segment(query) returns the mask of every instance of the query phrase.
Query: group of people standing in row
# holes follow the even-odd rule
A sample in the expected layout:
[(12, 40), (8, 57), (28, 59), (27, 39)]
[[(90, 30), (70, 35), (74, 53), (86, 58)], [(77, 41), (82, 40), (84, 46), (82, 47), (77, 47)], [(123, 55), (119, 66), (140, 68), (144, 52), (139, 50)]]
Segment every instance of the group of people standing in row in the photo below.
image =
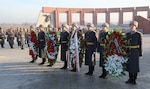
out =
[(5, 48), (4, 43), (5, 45), (5, 39), (6, 39), (10, 46), (10, 48), (12, 48), (13, 50), (14, 46), (14, 41), (16, 36), (17, 45), (20, 46), (20, 47), (23, 51), (24, 48), (24, 45), (28, 43), (29, 41), (29, 37), (30, 33), (28, 29), (25, 31), (24, 27), (23, 30), (21, 27), (20, 29), (18, 28), (15, 30), (14, 30), (11, 28), (6, 31), (2, 31), (4, 30), (0, 27), (0, 40), (1, 48)]
[[(46, 28), (42, 25), (39, 26), (37, 31), (33, 26), (30, 26), (30, 29), (25, 31), (24, 29), (18, 28), (15, 31), (11, 29), (8, 29), (5, 33), (1, 27), (0, 28), (0, 43), (2, 48), (4, 48), (5, 41), (6, 37), (7, 39), (8, 44), (9, 42), (10, 48), (14, 48), (14, 38), (16, 37), (17, 44), (22, 48), (20, 49), (24, 49), (24, 44), (27, 44), (29, 48), (29, 54), (31, 55), (32, 59), (29, 63), (34, 63), (37, 59), (38, 57), (42, 58), (42, 62), (39, 64), (42, 65), (46, 62), (46, 59), (48, 59), (49, 65), (50, 67), (54, 65), (57, 59), (58, 51), (60, 50), (61, 59), (64, 63), (64, 66), (60, 69), (67, 69), (71, 64), (72, 69), (71, 71), (75, 72), (79, 71), (79, 67), (80, 69), (81, 67), (85, 58), (85, 65), (89, 65), (88, 72), (84, 74), (91, 76), (93, 75), (93, 74), (96, 62), (96, 52), (99, 52), (100, 56), (99, 66), (102, 67), (102, 74), (98, 77), (101, 78), (106, 79), (108, 75), (104, 65), (105, 61), (103, 53), (104, 49), (104, 45), (109, 29), (109, 24), (107, 23), (102, 24), (102, 29), (98, 31), (97, 32), (94, 28), (94, 24), (91, 23), (87, 24), (87, 26), (86, 30), (81, 29), (76, 23), (73, 23), (70, 29), (67, 24), (62, 24), (58, 31), (56, 28), (54, 28), (52, 24), (49, 24), (47, 28)], [(129, 77), (128, 81), (125, 82), (128, 84), (136, 84), (137, 75), (139, 71), (139, 57), (142, 56), (142, 35), (141, 33), (137, 31), (138, 23), (137, 21), (132, 21), (129, 23), (130, 31), (131, 32), (126, 33), (126, 38), (128, 42), (128, 49), (127, 53), (129, 58), (127, 63), (126, 65), (126, 69), (129, 73)], [(61, 49), (59, 49), (59, 45), (61, 45)]]
[[(39, 64), (42, 65), (46, 62), (46, 58), (48, 58), (48, 62), (51, 63), (47, 66), (52, 66), (56, 61), (59, 48), (59, 45), (61, 45), (61, 59), (64, 63), (64, 66), (60, 69), (67, 69), (69, 65), (72, 65), (73, 70), (70, 70), (74, 72), (78, 71), (78, 67), (82, 67), (83, 59), (85, 59), (85, 65), (89, 66), (88, 72), (84, 74), (91, 76), (93, 75), (94, 70), (96, 62), (96, 55), (95, 57), (96, 52), (100, 52), (100, 59), (99, 66), (102, 67), (102, 74), (98, 77), (101, 78), (106, 79), (108, 75), (104, 65), (104, 57), (103, 52), (105, 40), (109, 30), (109, 24), (107, 23), (102, 24), (102, 29), (98, 32), (97, 33), (94, 29), (94, 24), (91, 23), (87, 24), (87, 29), (84, 31), (78, 27), (76, 23), (73, 23), (71, 28), (69, 29), (67, 24), (62, 24), (61, 28), (61, 32), (56, 31), (56, 30), (51, 24), (47, 26), (47, 31), (45, 31), (43, 25), (38, 26), (39, 31), (37, 34), (37, 32), (31, 25), (30, 30), (29, 49), (30, 49), (29, 53), (32, 57), (32, 59), (29, 63), (34, 63), (37, 59), (38, 55), (41, 59), (42, 57), (42, 62)], [(129, 58), (126, 67), (126, 69), (129, 73), (129, 77), (128, 81), (125, 82), (128, 84), (136, 84), (137, 74), (139, 71), (139, 57), (142, 56), (142, 35), (141, 33), (137, 31), (138, 23), (137, 21), (131, 21), (129, 25), (130, 27), (130, 32), (129, 32), (125, 34), (128, 42), (128, 53), (127, 53)]]

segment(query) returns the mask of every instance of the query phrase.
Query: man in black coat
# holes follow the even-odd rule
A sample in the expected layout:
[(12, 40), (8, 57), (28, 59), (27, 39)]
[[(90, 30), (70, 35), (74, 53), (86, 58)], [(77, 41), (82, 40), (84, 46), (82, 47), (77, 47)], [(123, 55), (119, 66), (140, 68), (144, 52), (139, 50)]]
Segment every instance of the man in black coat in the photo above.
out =
[(129, 73), (129, 80), (125, 82), (128, 84), (136, 84), (137, 75), (139, 71), (139, 57), (142, 56), (142, 34), (135, 29), (138, 27), (138, 22), (136, 21), (131, 21), (129, 25), (130, 26), (130, 30), (132, 30), (126, 34), (128, 42), (129, 49), (128, 50), (128, 55), (129, 57), (127, 65), (127, 70)]
[(108, 23), (104, 23), (103, 25), (102, 23), (102, 30), (100, 30), (98, 38), (98, 52), (100, 52), (100, 61), (99, 66), (102, 67), (102, 74), (98, 77), (101, 78), (106, 79), (107, 77), (106, 78), (107, 74), (107, 73), (104, 67), (104, 62), (103, 53), (104, 45), (106, 37), (106, 36), (108, 33), (109, 28), (109, 24)]
[(65, 62), (64, 63), (64, 66), (60, 69), (67, 69), (67, 56), (68, 52), (67, 54), (68, 50), (69, 37), (69, 33), (68, 26), (67, 24), (62, 24), (62, 32), (60, 33), (60, 37), (61, 51), (61, 61)]
[(96, 63), (94, 62), (96, 61), (95, 58), (95, 54), (97, 46), (97, 40), (96, 33), (93, 28), (94, 26), (94, 25), (90, 23), (88, 24), (87, 25), (87, 30), (88, 30), (85, 34), (86, 45), (85, 58), (85, 65), (88, 65), (89, 67), (89, 71), (86, 73), (84, 74), (92, 76), (93, 75), (94, 67)]
[(38, 43), (39, 53), (39, 57), (42, 58), (42, 62), (38, 65), (43, 65), (45, 63), (46, 59), (46, 52), (45, 54), (44, 49), (46, 45), (45, 37), (45, 33), (44, 30), (43, 25), (40, 25), (39, 28), (40, 32), (38, 34)]

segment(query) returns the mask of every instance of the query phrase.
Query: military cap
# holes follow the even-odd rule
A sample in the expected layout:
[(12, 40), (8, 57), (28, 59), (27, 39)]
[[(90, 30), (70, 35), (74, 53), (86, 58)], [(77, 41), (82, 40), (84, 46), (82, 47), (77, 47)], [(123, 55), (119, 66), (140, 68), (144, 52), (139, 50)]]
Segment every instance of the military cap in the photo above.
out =
[(136, 21), (131, 21), (129, 25), (129, 26), (133, 25), (137, 27), (138, 27), (138, 22)]
[(104, 23), (103, 22), (102, 27), (106, 27), (109, 28), (109, 24), (108, 23)]
[(77, 27), (77, 25), (78, 24), (74, 23), (71, 25)]
[(43, 25), (41, 24), (40, 23), (39, 28), (43, 28)]
[(66, 24), (62, 24), (62, 27), (64, 27), (68, 28), (68, 25)]
[(94, 27), (94, 24), (90, 23), (88, 23), (87, 26), (90, 27)]
[(48, 27), (53, 28), (53, 25), (51, 24), (49, 24)]
[(32, 24), (30, 27), (31, 28), (33, 28)]

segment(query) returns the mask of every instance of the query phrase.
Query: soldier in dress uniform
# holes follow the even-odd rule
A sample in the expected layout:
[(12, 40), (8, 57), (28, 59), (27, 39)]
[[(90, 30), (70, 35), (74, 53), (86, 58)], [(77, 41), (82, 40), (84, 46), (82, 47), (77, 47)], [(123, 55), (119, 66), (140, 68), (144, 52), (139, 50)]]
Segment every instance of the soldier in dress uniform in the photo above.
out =
[(37, 59), (38, 53), (38, 47), (37, 34), (34, 28), (32, 27), (34, 26), (30, 26), (30, 31), (29, 44), (29, 55), (31, 55), (32, 59), (30, 62), (30, 63), (34, 63)]
[(5, 33), (4, 33), (2, 28), (0, 26), (0, 40), (1, 48), (4, 48), (5, 40)]
[(142, 35), (138, 30), (137, 32), (138, 22), (136, 21), (131, 21), (129, 25), (130, 26), (130, 30), (132, 30), (126, 34), (128, 42), (129, 49), (128, 50), (128, 54), (129, 58), (127, 64), (127, 70), (129, 73), (129, 80), (125, 82), (128, 84), (136, 84), (137, 75), (139, 71), (139, 57), (142, 56)]
[(39, 53), (39, 57), (42, 58), (42, 62), (38, 65), (43, 65), (46, 61), (46, 54), (44, 50), (44, 49), (46, 45), (45, 34), (43, 25), (40, 25), (39, 28), (40, 32), (38, 34), (38, 45)]
[(102, 26), (102, 30), (99, 31), (98, 42), (98, 52), (100, 52), (100, 59), (99, 66), (102, 67), (102, 74), (98, 77), (101, 78), (105, 78), (103, 79), (107, 78), (106, 75), (107, 77), (107, 73), (104, 67), (104, 61), (103, 54), (104, 44), (106, 37), (106, 35), (109, 33), (107, 33), (109, 29), (109, 24), (107, 23), (103, 23)]
[[(72, 46), (74, 43), (75, 45), (75, 38), (74, 38), (77, 31), (78, 42), (79, 41), (78, 43), (77, 41), (79, 49), (78, 52), (79, 50), (78, 54), (74, 55), (76, 54), (72, 54), (70, 52), (70, 54), (72, 57), (71, 61), (72, 69), (71, 71), (73, 72), (77, 72), (78, 70), (77, 66), (76, 63), (77, 65), (76, 60), (77, 60), (75, 56), (78, 55), (79, 55), (79, 67), (81, 67), (83, 62), (84, 53), (85, 47), (85, 40), (83, 38), (83, 32), (79, 27), (77, 30), (78, 25), (75, 23), (73, 23), (71, 28), (70, 35), (70, 44), (72, 40), (73, 42)], [(71, 47), (71, 44), (68, 45)], [(76, 53), (76, 50), (74, 50), (75, 52)]]
[(95, 54), (97, 46), (97, 40), (96, 33), (93, 28), (94, 26), (94, 25), (90, 23), (88, 24), (87, 25), (88, 30), (85, 34), (86, 45), (85, 58), (85, 65), (88, 65), (89, 67), (89, 71), (86, 73), (84, 74), (92, 76), (93, 75), (94, 67), (96, 63), (95, 64), (96, 59), (95, 58)]
[(15, 32), (15, 36), (17, 40), (16, 39), (18, 46), (21, 46), (21, 40), (20, 42), (19, 32), (20, 32), (21, 28), (20, 29), (19, 31), (19, 28), (17, 26), (17, 30)]
[(27, 44), (29, 48), (29, 46), (30, 34), (30, 32), (27, 28), (27, 31), (25, 33), (25, 44)]
[(65, 62), (64, 63), (64, 66), (60, 69), (67, 69), (67, 56), (68, 52), (67, 54), (68, 50), (68, 46), (69, 38), (69, 34), (68, 25), (66, 24), (62, 24), (62, 32), (60, 33), (60, 37), (61, 51), (61, 61)]
[(8, 41), (11, 48), (13, 49), (14, 41), (15, 34), (14, 33), (12, 29), (8, 29), (7, 34), (6, 32), (7, 37), (7, 41)]
[(25, 34), (23, 30), (21, 28), (18, 34), (19, 39), (20, 43), (20, 46), (22, 50), (24, 49), (24, 45), (25, 41), (24, 43), (25, 39)]

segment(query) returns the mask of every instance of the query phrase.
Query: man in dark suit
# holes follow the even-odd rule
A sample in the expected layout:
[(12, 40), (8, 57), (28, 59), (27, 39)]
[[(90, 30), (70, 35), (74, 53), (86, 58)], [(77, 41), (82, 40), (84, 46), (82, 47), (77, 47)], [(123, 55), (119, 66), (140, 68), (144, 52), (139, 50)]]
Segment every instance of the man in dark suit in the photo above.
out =
[(127, 65), (127, 70), (129, 73), (129, 80), (125, 82), (128, 84), (136, 84), (137, 75), (139, 71), (139, 57), (142, 56), (142, 35), (139, 31), (138, 32), (136, 28), (138, 27), (138, 22), (136, 21), (131, 21), (129, 25), (130, 26), (130, 30), (132, 30), (126, 34), (128, 42), (129, 49), (128, 50), (128, 55), (129, 57)]

